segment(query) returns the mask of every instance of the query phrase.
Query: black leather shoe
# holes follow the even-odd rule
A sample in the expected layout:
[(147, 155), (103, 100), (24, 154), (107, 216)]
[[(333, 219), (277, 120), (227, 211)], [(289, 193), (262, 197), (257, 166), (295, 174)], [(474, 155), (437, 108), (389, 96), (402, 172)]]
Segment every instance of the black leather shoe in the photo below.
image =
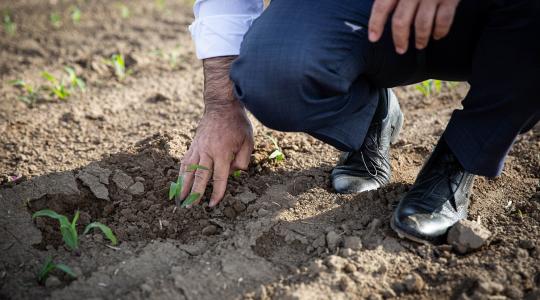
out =
[(362, 146), (359, 151), (343, 153), (337, 165), (333, 170), (331, 175), (333, 187), (338, 193), (359, 193), (365, 191), (376, 189), (386, 184), (390, 181), (391, 173), (389, 155), (390, 145), (397, 141), (398, 135), (403, 123), (403, 114), (400, 109), (399, 103), (393, 92), (389, 89), (385, 89), (386, 92), (381, 93), (381, 97), (375, 118), (371, 124)]
[(457, 222), (467, 217), (470, 195), (475, 176), (465, 171), (442, 137), (433, 153), (420, 172), (412, 188), (400, 202), (391, 219), (391, 226), (398, 235), (420, 243), (437, 244), (445, 241), (447, 230)]

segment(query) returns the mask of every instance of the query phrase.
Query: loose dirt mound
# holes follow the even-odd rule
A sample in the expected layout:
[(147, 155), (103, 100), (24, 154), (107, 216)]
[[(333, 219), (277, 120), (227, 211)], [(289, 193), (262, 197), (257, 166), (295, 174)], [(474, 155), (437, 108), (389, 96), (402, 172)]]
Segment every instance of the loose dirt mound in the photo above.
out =
[[(338, 152), (306, 135), (272, 132), (255, 122), (257, 144), (248, 172), (230, 180), (226, 197), (215, 210), (204, 205), (183, 210), (167, 199), (169, 182), (176, 178), (179, 159), (188, 147), (202, 109), (202, 75), (200, 62), (195, 59), (186, 26), (191, 22), (191, 11), (184, 2), (174, 2), (134, 1), (127, 2), (131, 17), (122, 19), (120, 7), (107, 1), (88, 1), (79, 5), (83, 14), (79, 24), (70, 24), (69, 13), (73, 3), (29, 0), (0, 4), (0, 11), (10, 10), (19, 27), (15, 36), (0, 35), (0, 64), (3, 100), (0, 107), (0, 299), (54, 298), (155, 299), (274, 299), (436, 298), (515, 299), (540, 297), (540, 131), (532, 132), (519, 137), (509, 157), (503, 175), (496, 179), (477, 178), (469, 219), (478, 220), (493, 233), (486, 246), (473, 253), (461, 255), (447, 245), (435, 247), (419, 245), (399, 239), (387, 226), (392, 210), (411, 185), (417, 173), (467, 89), (465, 85), (444, 89), (441, 93), (426, 99), (411, 87), (395, 89), (407, 117), (403, 134), (392, 152), (393, 182), (380, 190), (356, 195), (335, 195), (329, 185), (329, 174), (338, 157)], [(89, 86), (85, 93), (76, 93), (66, 102), (42, 101), (29, 108), (17, 99), (21, 92), (5, 82), (19, 78), (39, 85), (41, 71), (61, 72), (65, 65), (72, 65)], [(47, 207), (69, 216), (80, 210), (79, 233), (89, 222), (98, 221), (109, 225), (120, 239), (119, 247), (111, 247), (97, 231), (81, 237), (80, 251), (73, 253), (64, 248), (57, 222), (46, 219), (31, 220), (31, 213)], [(37, 284), (36, 275), (47, 256), (72, 267), (78, 276), (74, 280), (56, 271), (46, 286)], [(132, 73), (123, 81), (116, 80), (112, 69), (102, 62), (117, 52), (125, 55)], [(282, 147), (287, 160), (278, 164), (267, 159), (274, 148), (266, 135), (271, 133)], [(59, 30), (51, 26), (48, 15), (60, 11), (64, 23)]]

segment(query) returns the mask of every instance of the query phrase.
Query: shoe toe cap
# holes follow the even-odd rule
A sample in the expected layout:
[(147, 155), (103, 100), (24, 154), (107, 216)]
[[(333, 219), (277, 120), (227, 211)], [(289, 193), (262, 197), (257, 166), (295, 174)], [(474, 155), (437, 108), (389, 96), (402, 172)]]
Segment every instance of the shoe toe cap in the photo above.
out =
[(365, 178), (348, 175), (342, 174), (344, 175), (337, 175), (333, 177), (332, 182), (334, 190), (339, 193), (358, 193), (362, 192), (376, 189), (380, 187), (379, 183), (373, 179), (369, 178)]
[(393, 220), (395, 228), (403, 233), (407, 234), (419, 239), (429, 241), (435, 241), (440, 239), (445, 235), (447, 231), (455, 222), (455, 221), (441, 214), (435, 213), (420, 213), (404, 210), (399, 213), (396, 213)]

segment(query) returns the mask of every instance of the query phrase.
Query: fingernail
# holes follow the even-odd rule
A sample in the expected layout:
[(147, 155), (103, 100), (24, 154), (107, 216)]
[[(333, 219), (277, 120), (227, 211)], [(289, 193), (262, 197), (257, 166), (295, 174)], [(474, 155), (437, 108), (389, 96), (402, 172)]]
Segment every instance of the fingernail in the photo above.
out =
[(368, 37), (371, 42), (375, 42), (376, 40), (376, 33), (373, 31), (369, 31), (369, 37)]
[(401, 47), (396, 47), (396, 52), (399, 54), (403, 54), (405, 53), (405, 49)]

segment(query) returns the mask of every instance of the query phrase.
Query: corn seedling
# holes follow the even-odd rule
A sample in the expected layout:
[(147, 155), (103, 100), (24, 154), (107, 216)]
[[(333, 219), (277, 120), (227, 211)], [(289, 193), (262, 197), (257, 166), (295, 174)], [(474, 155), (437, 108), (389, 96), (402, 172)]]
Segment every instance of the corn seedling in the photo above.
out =
[(42, 72), (42, 77), (52, 84), (46, 88), (51, 92), (51, 94), (55, 96), (60, 100), (67, 100), (71, 94), (69, 87), (62, 81), (59, 80), (51, 74), (46, 71)]
[(42, 88), (41, 87), (35, 88), (31, 85), (22, 80), (13, 80), (15, 81), (10, 81), (10, 84), (22, 90), (24, 93), (23, 95), (19, 97), (19, 101), (20, 100), (31, 106), (32, 105), (36, 103), (41, 97), (40, 93)]
[[(171, 182), (169, 193), (169, 200), (177, 199), (181, 194), (183, 190), (184, 179), (183, 175), (179, 175), (176, 182)], [(200, 193), (190, 193), (182, 203), (180, 207), (185, 207), (192, 204), (201, 196)], [(197, 164), (193, 164), (188, 167), (186, 171), (195, 171), (199, 169), (205, 170), (209, 170), (208, 168)]]
[(235, 170), (232, 174), (233, 178), (238, 178), (240, 177), (242, 172), (240, 171), (242, 170)]
[(416, 85), (415, 88), (423, 94), (424, 96), (429, 97), (433, 93), (433, 89), (434, 89), (436, 93), (440, 93), (442, 85), (442, 81), (441, 80), (437, 80), (429, 79), (431, 80), (426, 80)]
[(77, 7), (73, 7), (71, 11), (71, 12), (70, 16), (73, 23), (74, 24), (78, 24), (80, 22), (82, 15), (82, 14), (81, 10)]
[(77, 76), (75, 71), (73, 68), (65, 66), (64, 69), (66, 72), (68, 76), (68, 81), (70, 85), (73, 89), (75, 87), (79, 88), (80, 91), (84, 92), (86, 86), (85, 82), (81, 78)]
[(58, 220), (60, 225), (60, 231), (62, 235), (64, 241), (70, 250), (76, 250), (78, 247), (78, 236), (76, 228), (76, 224), (78, 220), (79, 216), (79, 211), (76, 211), (75, 215), (70, 223), (66, 216), (57, 213), (48, 209), (44, 210), (40, 210), (33, 214), (32, 218), (41, 217), (49, 217)]
[(56, 264), (53, 262), (51, 257), (47, 257), (45, 263), (39, 272), (37, 278), (39, 283), (44, 283), (45, 281), (48, 277), (50, 272), (56, 269), (57, 269), (65, 273), (74, 278), (78, 276), (73, 272), (71, 268), (64, 264), (60, 263)]
[(271, 160), (276, 160), (274, 161), (279, 162), (285, 160), (285, 156), (278, 144), (276, 139), (273, 137), (269, 135), (266, 136), (272, 141), (272, 142), (274, 146), (274, 151), (270, 154), (268, 158)]
[(97, 222), (94, 222), (87, 225), (83, 233), (83, 234), (87, 234), (91, 229), (96, 228), (102, 231), (102, 232), (110, 241), (113, 246), (117, 245), (117, 238), (109, 227), (101, 223)]
[(3, 17), (3, 23), (4, 31), (9, 35), (13, 35), (15, 34), (17, 29), (17, 25), (12, 19), (10, 14), (6, 12)]
[(130, 17), (130, 11), (129, 7), (124, 4), (118, 4), (118, 10), (119, 8), (121, 18), (126, 19)]
[(106, 63), (111, 66), (113, 67), (115, 76), (116, 76), (119, 81), (121, 81), (125, 79), (132, 71), (126, 69), (125, 60), (123, 55), (121, 54), (114, 54)]
[(62, 25), (61, 15), (57, 12), (54, 12), (50, 14), (50, 21), (53, 27), (58, 28), (60, 28)]

